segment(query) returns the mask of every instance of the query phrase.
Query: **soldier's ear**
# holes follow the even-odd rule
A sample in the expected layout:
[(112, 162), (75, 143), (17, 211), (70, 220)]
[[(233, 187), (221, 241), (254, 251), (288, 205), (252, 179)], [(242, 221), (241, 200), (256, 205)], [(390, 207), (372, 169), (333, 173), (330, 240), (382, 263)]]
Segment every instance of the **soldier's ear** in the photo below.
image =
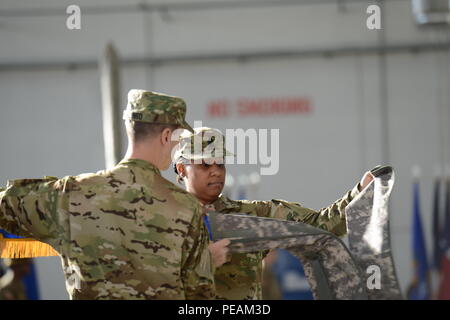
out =
[(184, 164), (180, 163), (177, 163), (176, 166), (177, 172), (179, 176), (184, 177), (185, 175), (185, 168)]
[(171, 142), (172, 132), (173, 131), (169, 128), (164, 128), (161, 133), (160, 139), (161, 137), (161, 142), (164, 146), (165, 145)]

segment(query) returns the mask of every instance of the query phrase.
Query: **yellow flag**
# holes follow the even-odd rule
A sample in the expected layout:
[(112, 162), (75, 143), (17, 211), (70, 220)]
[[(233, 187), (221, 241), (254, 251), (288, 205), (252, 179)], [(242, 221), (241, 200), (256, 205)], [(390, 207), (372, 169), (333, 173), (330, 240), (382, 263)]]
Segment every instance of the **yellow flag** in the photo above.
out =
[(29, 238), (6, 238), (0, 233), (0, 258), (30, 258), (50, 256), (58, 256), (58, 253), (49, 245), (45, 243)]

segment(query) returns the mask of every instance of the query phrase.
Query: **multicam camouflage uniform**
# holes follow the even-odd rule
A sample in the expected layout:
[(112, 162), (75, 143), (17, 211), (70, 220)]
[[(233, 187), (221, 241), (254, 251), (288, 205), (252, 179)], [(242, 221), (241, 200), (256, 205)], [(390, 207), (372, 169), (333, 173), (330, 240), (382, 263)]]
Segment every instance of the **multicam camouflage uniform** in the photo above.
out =
[[(60, 253), (66, 278), (66, 284), (70, 297), (74, 299), (209, 299), (215, 296), (212, 261), (207, 249), (208, 241), (207, 231), (203, 225), (201, 207), (196, 199), (161, 176), (158, 168), (146, 161), (137, 159), (122, 160), (114, 169), (76, 176), (69, 176), (61, 179), (51, 178), (18, 180), (9, 182), (7, 189), (0, 193), (0, 227), (14, 234), (33, 238), (48, 243)], [(177, 124), (188, 128), (184, 121), (185, 105), (181, 99), (133, 89), (129, 95), (129, 105), (124, 118), (140, 121)]]
[[(345, 208), (359, 192), (359, 184), (329, 207), (317, 211), (306, 208), (297, 203), (280, 200), (262, 201), (232, 200), (222, 195), (210, 206), (212, 210), (223, 214), (236, 213), (301, 222), (311, 225), (330, 232), (338, 236), (342, 236), (346, 234)], [(215, 276), (217, 298), (234, 300), (249, 299), (262, 299), (262, 261), (267, 251), (255, 253), (234, 253), (231, 257), (231, 261), (224, 264), (216, 269)], [(205, 127), (200, 128), (194, 128), (194, 135), (187, 132), (183, 135), (177, 152), (174, 158), (179, 161), (180, 157), (191, 160), (207, 159), (216, 153), (226, 156), (232, 154), (224, 148), (224, 138), (218, 130)], [(196, 148), (195, 136), (201, 136), (197, 141), (202, 141), (202, 146)], [(193, 151), (208, 149), (211, 152), (200, 153)]]

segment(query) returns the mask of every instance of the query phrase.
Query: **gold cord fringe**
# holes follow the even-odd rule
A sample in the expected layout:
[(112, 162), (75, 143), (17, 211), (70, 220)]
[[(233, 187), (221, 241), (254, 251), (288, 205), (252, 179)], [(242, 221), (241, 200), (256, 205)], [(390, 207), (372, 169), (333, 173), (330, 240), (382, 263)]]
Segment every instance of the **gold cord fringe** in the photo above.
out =
[(4, 238), (0, 234), (0, 258), (30, 258), (50, 256), (58, 256), (58, 253), (49, 245), (45, 243), (35, 240), (28, 238), (12, 239), (8, 238)]

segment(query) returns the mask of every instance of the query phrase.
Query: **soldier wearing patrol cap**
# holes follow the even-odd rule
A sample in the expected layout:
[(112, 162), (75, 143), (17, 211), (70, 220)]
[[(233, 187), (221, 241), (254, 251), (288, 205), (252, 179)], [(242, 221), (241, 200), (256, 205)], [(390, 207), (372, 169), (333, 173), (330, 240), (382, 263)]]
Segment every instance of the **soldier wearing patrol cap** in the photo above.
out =
[[(263, 217), (292, 220), (306, 223), (343, 237), (346, 232), (345, 208), (356, 195), (372, 181), (373, 177), (368, 171), (363, 177), (360, 183), (331, 205), (318, 211), (306, 208), (297, 203), (280, 200), (263, 201), (231, 200), (221, 194), (225, 181), (225, 157), (232, 154), (225, 149), (225, 139), (220, 131), (206, 127), (194, 128), (194, 133), (186, 131), (180, 136), (180, 143), (174, 155), (174, 170), (178, 175), (178, 179), (185, 183), (187, 191), (195, 195), (206, 208), (223, 214), (232, 213), (241, 213)], [(215, 276), (217, 298), (237, 300), (244, 299), (262, 299), (261, 283), (262, 273), (262, 261), (267, 252), (259, 252), (257, 253), (233, 254), (228, 261), (216, 269)], [(224, 253), (227, 249), (222, 246), (209, 246), (214, 258), (223, 260)]]
[(71, 299), (209, 299), (215, 296), (212, 261), (208, 248), (208, 234), (203, 224), (201, 208), (196, 198), (162, 177), (160, 171), (168, 168), (171, 160), (171, 151), (178, 141), (173, 141), (172, 135), (177, 128), (193, 129), (185, 122), (186, 104), (181, 98), (142, 90), (131, 90), (128, 95), (128, 103), (124, 116), (129, 145), (125, 158), (111, 170), (62, 178), (26, 179), (9, 182), (5, 190), (0, 190), (0, 227), (13, 234), (33, 238), (49, 244), (60, 254), (66, 279), (66, 286)]

